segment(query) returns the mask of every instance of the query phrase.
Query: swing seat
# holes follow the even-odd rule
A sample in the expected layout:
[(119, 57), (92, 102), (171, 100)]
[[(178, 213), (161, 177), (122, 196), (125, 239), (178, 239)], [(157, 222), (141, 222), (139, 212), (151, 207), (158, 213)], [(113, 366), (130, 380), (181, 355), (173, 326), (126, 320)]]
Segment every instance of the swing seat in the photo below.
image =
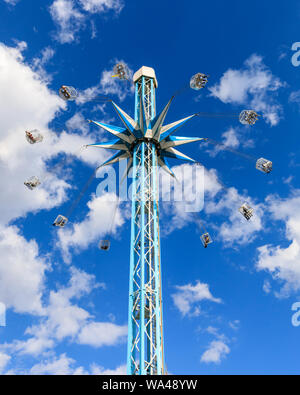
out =
[(25, 136), (27, 140), (30, 144), (33, 144), (44, 141), (43, 140), (43, 135), (36, 129), (35, 129), (31, 131), (25, 131)]
[(245, 125), (254, 125), (258, 119), (259, 115), (253, 110), (244, 110), (240, 113), (239, 118), (240, 123), (244, 124)]
[(99, 248), (102, 250), (107, 251), (110, 249), (110, 241), (108, 240), (101, 240), (99, 244)]
[(190, 87), (195, 90), (199, 90), (203, 88), (204, 88), (208, 81), (208, 75), (206, 75), (202, 73), (198, 73), (191, 77), (190, 82)]
[(62, 215), (58, 215), (53, 224), (53, 226), (59, 227), (63, 227), (67, 224), (68, 220), (68, 218), (66, 218), (66, 217)]
[(75, 100), (78, 96), (78, 92), (77, 91), (74, 87), (70, 86), (68, 86), (62, 85), (60, 89), (59, 90), (59, 95), (63, 100), (67, 101), (71, 101)]
[(262, 158), (261, 158), (257, 160), (256, 165), (256, 169), (257, 169), (265, 173), (270, 173), (272, 170), (272, 162), (266, 159)]
[(205, 233), (200, 236), (200, 238), (205, 249), (206, 247), (207, 249), (208, 244), (212, 243), (212, 240), (208, 232)]
[(32, 190), (36, 188), (37, 186), (41, 184), (40, 180), (35, 176), (30, 177), (26, 182), (25, 180), (24, 184), (25, 186), (29, 188), (28, 189)]
[(248, 220), (250, 220), (250, 219), (253, 215), (254, 210), (249, 204), (245, 203), (239, 208), (239, 211), (244, 217), (245, 218)]
[(122, 80), (125, 80), (129, 78), (129, 72), (128, 68), (125, 64), (121, 63), (119, 63), (115, 65), (113, 71), (114, 73), (113, 77), (117, 77)]

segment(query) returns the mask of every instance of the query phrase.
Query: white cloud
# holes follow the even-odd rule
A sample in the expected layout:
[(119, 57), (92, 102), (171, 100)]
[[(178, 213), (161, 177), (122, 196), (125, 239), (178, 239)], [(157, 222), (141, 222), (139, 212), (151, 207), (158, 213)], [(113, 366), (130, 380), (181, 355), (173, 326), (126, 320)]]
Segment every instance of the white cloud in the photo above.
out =
[[(0, 60), (1, 66), (0, 81), (1, 85), (0, 106), (1, 127), (0, 134), (0, 178), (9, 181), (2, 190), (0, 198), (0, 222), (4, 224), (29, 212), (36, 212), (42, 209), (49, 209), (61, 204), (67, 197), (66, 190), (70, 187), (64, 179), (64, 175), (48, 174), (46, 161), (55, 157), (59, 153), (74, 155), (77, 150), (77, 158), (91, 165), (99, 165), (107, 155), (103, 150), (87, 150), (79, 152), (81, 146), (94, 142), (93, 134), (85, 135), (81, 129), (77, 134), (63, 131), (59, 135), (48, 129), (48, 125), (60, 111), (66, 108), (65, 102), (59, 98), (57, 94), (49, 90), (45, 82), (38, 73), (25, 63), (22, 53), (26, 46), (20, 42), (16, 48), (9, 48), (0, 43)], [(43, 142), (35, 145), (29, 144), (25, 138), (25, 130), (38, 129), (44, 136)], [(24, 181), (33, 175), (37, 175), (43, 183), (34, 191), (28, 190), (24, 185)]]
[(126, 365), (121, 365), (114, 369), (106, 369), (96, 364), (91, 364), (90, 369), (88, 370), (81, 366), (76, 366), (76, 361), (72, 358), (69, 357), (64, 353), (59, 356), (54, 356), (46, 358), (31, 368), (29, 374), (38, 375), (90, 375), (88, 374), (97, 375), (126, 375)]
[[(218, 214), (226, 215), (228, 219), (219, 226), (218, 229), (219, 236), (224, 244), (227, 246), (231, 246), (235, 244), (245, 244), (253, 241), (259, 231), (263, 230), (262, 216), (263, 218), (263, 206), (260, 204), (255, 204), (251, 197), (244, 194), (239, 194), (237, 190), (234, 187), (225, 189), (221, 199), (217, 202), (215, 198), (215, 200), (206, 201), (205, 208), (206, 213), (215, 215)], [(248, 221), (244, 218), (238, 210), (239, 208), (246, 201), (254, 210), (253, 217)]]
[(204, 201), (204, 192), (205, 194), (205, 199), (212, 199), (222, 187), (218, 180), (217, 175), (215, 170), (210, 170), (194, 165), (186, 164), (172, 167), (172, 170), (176, 176), (176, 179), (171, 178), (169, 174), (162, 170), (160, 172), (159, 189), (162, 202), (162, 214), (168, 216), (168, 221), (166, 221), (162, 231), (165, 235), (172, 232), (176, 229), (181, 229), (189, 223), (198, 220), (198, 215), (194, 214), (202, 209), (202, 205)]
[(237, 137), (237, 133), (236, 133), (235, 129), (231, 128), (230, 127), (227, 131), (222, 134), (223, 140), (223, 144), (227, 147), (236, 148), (240, 145), (239, 141)]
[(75, 131), (80, 131), (83, 135), (87, 135), (90, 130), (90, 128), (87, 119), (84, 118), (82, 114), (83, 113), (77, 112), (66, 122), (66, 127), (67, 125), (68, 130)]
[(55, 53), (55, 51), (50, 47), (45, 47), (41, 52), (40, 57), (38, 57), (34, 58), (32, 62), (33, 70), (37, 72), (41, 78), (47, 82), (51, 81), (52, 79), (47, 73), (45, 70), (45, 66), (53, 57)]
[(84, 10), (90, 13), (101, 13), (106, 12), (110, 10), (117, 12), (115, 13), (120, 13), (123, 8), (124, 4), (125, 3), (121, 0), (79, 0), (79, 2)]
[[(92, 133), (90, 128), (87, 136), (83, 124), (80, 125), (80, 120), (73, 119), (74, 123), (70, 127), (70, 123), (67, 122), (67, 126), (70, 130), (74, 130), (74, 133), (64, 131), (59, 134), (59, 136), (53, 136), (51, 143), (54, 144), (50, 147), (48, 147), (49, 151), (48, 154), (54, 156), (58, 153), (64, 153), (71, 156), (71, 158), (75, 158), (79, 159), (89, 165), (94, 167), (94, 169), (104, 162), (110, 154), (106, 150), (100, 149), (85, 148), (84, 145), (93, 143), (97, 142), (98, 137), (95, 137), (100, 134)], [(82, 132), (83, 134), (76, 133), (75, 130)], [(64, 164), (64, 168), (66, 168), (68, 164)], [(79, 122), (78, 123), (75, 128), (75, 122)]]
[[(276, 196), (269, 196), (266, 200), (267, 206), (274, 220), (283, 221), (285, 225), (285, 236), (290, 245), (286, 246), (276, 246), (268, 244), (258, 248), (259, 257), (256, 266), (257, 270), (263, 270), (271, 274), (273, 279), (278, 281), (282, 286), (279, 292), (275, 292), (276, 297), (286, 297), (300, 289), (300, 215), (299, 211), (300, 199), (300, 190), (295, 190), (289, 198), (283, 199)], [(270, 292), (271, 286), (269, 283), (264, 291)]]
[(73, 0), (55, 0), (50, 7), (50, 12), (51, 16), (55, 23), (58, 27), (57, 35), (56, 39), (62, 44), (67, 43), (74, 41), (77, 33), (82, 27), (84, 23), (85, 18), (83, 14), (79, 11), (75, 5)]
[(36, 337), (31, 337), (25, 341), (15, 340), (10, 347), (13, 351), (22, 355), (26, 355), (25, 354), (37, 357), (41, 355), (45, 350), (49, 350), (54, 348), (55, 344), (54, 340), (49, 338), (45, 329), (42, 333), (42, 330), (41, 330)]
[[(90, 18), (90, 14), (99, 14), (111, 11), (118, 15), (121, 11), (123, 7), (123, 1), (119, 0), (54, 0), (50, 7), (50, 14), (54, 22), (57, 26), (57, 35), (55, 38), (62, 44), (74, 42), (78, 38), (77, 35), (80, 30), (85, 27), (86, 21)], [(93, 29), (95, 30), (95, 25)]]
[[(37, 357), (45, 354), (45, 351), (53, 349), (60, 342), (67, 338), (71, 341), (80, 344), (89, 345), (93, 347), (111, 346), (117, 344), (125, 339), (127, 334), (127, 325), (119, 325), (108, 322), (96, 322), (87, 310), (83, 309), (73, 302), (76, 299), (80, 299), (83, 295), (90, 294), (93, 289), (100, 287), (105, 288), (105, 284), (95, 282), (95, 276), (71, 267), (70, 270), (71, 275), (70, 280), (67, 286), (61, 287), (56, 291), (50, 292), (48, 305), (44, 307), (45, 317), (40, 319), (39, 324), (26, 328), (25, 335), (31, 336), (26, 340), (16, 340), (11, 344), (7, 344), (4, 348), (10, 350), (13, 355), (25, 354)], [(54, 368), (58, 367), (67, 368), (69, 360), (64, 357), (61, 361), (54, 360)], [(46, 364), (38, 365), (33, 368), (34, 372), (40, 370), (48, 369), (52, 372), (53, 362)], [(103, 370), (99, 366), (97, 370)]]
[[(230, 351), (228, 344), (230, 341), (224, 334), (220, 333), (218, 328), (210, 326), (204, 331), (214, 336), (215, 340), (211, 341), (206, 350), (202, 355), (200, 361), (204, 363), (212, 363), (219, 364), (226, 356)], [(230, 328), (236, 331), (239, 329), (240, 323), (239, 319), (229, 323)]]
[(6, 304), (7, 308), (12, 308), (17, 312), (21, 313), (42, 314), (44, 313), (41, 300), (44, 288), (45, 271), (47, 270), (48, 265), (44, 258), (40, 257), (37, 243), (34, 240), (28, 241), (21, 235), (17, 227), (11, 226), (6, 228), (0, 227), (0, 300)]
[[(162, 215), (168, 215), (168, 220), (162, 228), (163, 235), (168, 234), (193, 222), (197, 224), (201, 233), (203, 233), (204, 219), (204, 214), (208, 217), (218, 216), (218, 222), (221, 214), (223, 221), (219, 226), (212, 225), (218, 236), (225, 246), (230, 246), (249, 243), (254, 240), (257, 235), (263, 228), (263, 205), (255, 203), (253, 199), (245, 193), (241, 194), (233, 187), (227, 188), (219, 181), (217, 173), (215, 169), (208, 170), (203, 167), (203, 171), (192, 172), (193, 167), (195, 169), (200, 166), (184, 164), (186, 165), (176, 166), (171, 169), (176, 174), (177, 180), (172, 179), (169, 175), (162, 171), (160, 173), (160, 189), (162, 204)], [(190, 201), (181, 198), (182, 184), (184, 187), (184, 195), (190, 199), (195, 195), (195, 191), (196, 185), (198, 190), (197, 199), (201, 201), (205, 192), (203, 215), (201, 212), (201, 204), (192, 206), (197, 208), (192, 212), (188, 212), (186, 203)], [(248, 202), (254, 209), (254, 216), (248, 221), (241, 215), (238, 209), (244, 202)], [(219, 193), (222, 192), (221, 198)]]
[(114, 345), (120, 342), (125, 340), (128, 330), (127, 325), (121, 326), (108, 322), (92, 322), (83, 327), (81, 331), (78, 336), (78, 343), (88, 345), (95, 347), (109, 346)]
[(30, 371), (30, 374), (35, 375), (78, 375), (87, 374), (82, 367), (77, 367), (79, 368), (74, 367), (75, 361), (74, 359), (70, 358), (64, 353), (57, 357), (47, 359), (33, 366)]
[(295, 103), (299, 106), (298, 107), (300, 111), (300, 90), (296, 91), (291, 92), (290, 96), (289, 97), (289, 102), (291, 103)]
[(7, 365), (9, 362), (11, 358), (10, 356), (0, 351), (0, 374), (2, 373), (4, 369)]
[[(101, 283), (96, 283), (95, 276), (70, 266), (70, 279), (68, 285), (61, 287), (56, 291), (50, 291), (48, 304), (43, 306), (43, 316), (39, 319), (39, 323), (31, 326), (26, 329), (24, 334), (30, 338), (23, 340), (15, 340), (10, 344), (2, 345), (2, 351), (9, 350), (11, 355), (16, 359), (19, 355), (30, 355), (36, 358), (45, 355), (46, 350), (51, 350), (55, 348), (57, 344), (67, 338), (72, 342), (89, 345), (95, 347), (100, 347), (106, 345), (114, 345), (125, 339), (127, 332), (127, 325), (121, 326), (107, 322), (95, 322), (89, 312), (73, 302), (79, 299), (83, 296), (91, 293), (94, 288), (105, 288), (105, 284)], [(23, 303), (28, 308), (18, 311), (32, 311), (34, 306), (27, 306), (28, 298), (25, 293)], [(65, 357), (62, 362), (55, 361), (54, 367), (59, 366), (67, 367)], [(44, 364), (33, 367), (35, 372), (45, 368)], [(26, 266), (24, 271), (20, 271), (24, 277), (24, 281), (30, 282), (26, 276)], [(53, 362), (51, 362), (49, 367), (47, 362), (47, 369), (52, 366)], [(14, 287), (21, 283), (17, 281)], [(76, 370), (79, 375), (83, 372)], [(28, 266), (32, 263), (28, 261)]]
[(47, 350), (55, 347), (57, 343), (68, 337), (73, 342), (83, 328), (91, 324), (88, 320), (92, 319), (90, 313), (73, 302), (73, 300), (78, 299), (87, 294), (91, 293), (93, 289), (100, 287), (105, 288), (105, 284), (95, 282), (95, 276), (78, 269), (71, 267), (70, 270), (71, 276), (68, 285), (60, 288), (56, 291), (50, 291), (49, 300), (48, 305), (44, 307), (45, 317), (41, 319), (39, 323), (26, 329), (25, 334), (32, 336), (23, 341), (16, 340), (9, 346), (15, 353), (32, 355), (37, 357)]
[[(80, 250), (88, 247), (92, 243), (99, 241), (100, 237), (105, 236), (110, 230), (113, 234), (118, 227), (122, 225), (124, 221), (123, 217), (119, 208), (117, 210), (114, 217), (114, 212), (116, 209), (116, 200), (115, 195), (109, 194), (98, 197), (93, 197), (91, 201), (88, 202), (89, 211), (83, 221), (79, 223), (75, 223), (72, 227), (61, 229), (58, 233), (58, 245), (64, 252), (64, 259), (68, 261), (70, 247), (76, 250)], [(115, 222), (112, 224), (113, 217)]]
[(174, 303), (184, 317), (186, 314), (193, 315), (198, 315), (200, 312), (199, 308), (197, 304), (205, 300), (210, 301), (216, 303), (222, 303), (221, 299), (213, 297), (209, 289), (208, 284), (202, 283), (198, 280), (197, 280), (195, 285), (189, 284), (181, 286), (176, 286), (177, 292), (171, 295)]
[(226, 343), (220, 340), (213, 340), (210, 344), (208, 348), (203, 354), (201, 357), (201, 362), (206, 363), (212, 363), (219, 364), (223, 358), (224, 359), (226, 355), (230, 353), (230, 349)]
[[(131, 82), (120, 80), (117, 78), (112, 78), (113, 72), (113, 68), (106, 70), (102, 71), (101, 76), (99, 82), (95, 86), (87, 88), (83, 91), (79, 92), (79, 96), (77, 100), (77, 104), (84, 104), (84, 103), (105, 97), (117, 96), (120, 101), (123, 101), (128, 95), (132, 95), (134, 91), (134, 86)], [(128, 68), (130, 77), (134, 73), (130, 68), (125, 61), (121, 60), (115, 59), (113, 64), (122, 63)]]
[(245, 105), (259, 112), (262, 112), (267, 122), (272, 126), (277, 125), (280, 120), (282, 113), (282, 106), (277, 102), (276, 98), (279, 89), (285, 85), (278, 77), (274, 76), (270, 70), (263, 62), (263, 57), (254, 54), (246, 60), (242, 69), (238, 70), (230, 69), (225, 72), (221, 78), (220, 83), (210, 88), (211, 95), (218, 98), (225, 103), (232, 103), (236, 105)]
[(229, 323), (230, 328), (236, 331), (240, 328), (240, 322), (239, 320), (235, 320), (230, 322)]
[[(211, 157), (215, 157), (219, 152), (223, 152), (224, 148), (228, 148), (235, 149), (239, 147), (240, 143), (240, 142), (238, 138), (239, 135), (236, 129), (230, 127), (228, 130), (223, 133), (222, 134), (222, 138), (220, 142), (221, 145), (217, 144), (217, 143), (213, 145), (213, 149), (210, 149), (210, 148), (206, 151)], [(203, 143), (208, 146), (208, 142), (207, 144)], [(212, 145), (209, 146), (212, 147)]]
[(263, 291), (268, 294), (269, 293), (271, 292), (271, 284), (269, 280), (264, 280), (263, 287)]
[[(80, 146), (94, 141), (93, 136), (85, 137), (83, 129), (76, 133), (62, 132), (58, 135), (49, 129), (48, 125), (60, 111), (66, 108), (65, 102), (59, 98), (57, 94), (49, 90), (46, 81), (37, 70), (51, 56), (50, 52), (31, 64), (26, 64), (22, 52), (27, 48), (26, 43), (21, 42), (14, 48), (0, 44), (0, 60), (1, 66), (0, 81), (1, 85), (0, 106), (1, 125), (0, 136), (0, 178), (8, 181), (2, 189), (0, 199), (0, 253), (2, 258), (0, 262), (0, 300), (16, 312), (38, 315), (38, 323), (26, 329), (25, 335), (30, 337), (26, 340), (16, 340), (4, 347), (10, 350), (10, 355), (28, 354), (38, 356), (57, 345), (57, 343), (68, 337), (71, 341), (75, 341), (77, 335), (84, 326), (93, 322), (90, 313), (71, 301), (83, 293), (89, 293), (95, 287), (86, 285), (86, 275), (83, 271), (77, 276), (71, 267), (71, 280), (68, 287), (61, 288), (57, 291), (51, 291), (49, 295), (45, 286), (45, 272), (52, 269), (47, 258), (40, 256), (38, 246), (35, 240), (26, 240), (17, 227), (8, 225), (12, 221), (31, 212), (52, 208), (66, 199), (66, 191), (69, 187), (63, 176), (47, 173), (46, 161), (53, 158), (59, 153), (73, 154)], [(76, 157), (89, 164), (98, 164), (105, 155), (102, 150), (87, 150)], [(25, 140), (25, 131), (36, 128), (43, 133), (44, 139), (42, 143), (31, 145)], [(28, 191), (23, 184), (24, 180), (34, 174), (40, 176), (43, 182), (35, 191)], [(116, 224), (121, 219), (117, 215)], [(4, 367), (4, 356), (2, 362)]]
[[(1, 222), (5, 223), (14, 218), (24, 215), (29, 211), (33, 211), (43, 208), (51, 208), (65, 199), (64, 191), (67, 185), (64, 181), (53, 177), (53, 183), (46, 183), (47, 187), (42, 186), (32, 193), (26, 189), (23, 183), (29, 176), (44, 174), (46, 169), (45, 160), (55, 152), (55, 147), (49, 144), (53, 135), (47, 128), (48, 123), (52, 120), (57, 112), (66, 106), (57, 95), (52, 93), (38, 75), (25, 63), (21, 52), (24, 48), (24, 44), (13, 49), (0, 44), (0, 60), (1, 66), (0, 81), (1, 85), (0, 106), (1, 127), (0, 134), (0, 178), (9, 182), (2, 190), (0, 201), (0, 214)], [(28, 144), (25, 139), (25, 130), (39, 128), (45, 136), (45, 141), (35, 146)]]
[(16, 5), (19, 0), (4, 0), (7, 4), (12, 5)]
[(115, 369), (107, 369), (98, 366), (94, 364), (91, 366), (91, 370), (92, 374), (97, 375), (108, 375), (112, 376), (117, 375), (126, 375), (127, 373), (127, 368), (125, 364), (119, 366)]
[[(3, 123), (1, 137), (13, 131), (18, 134), (17, 128), (26, 125), (29, 127), (31, 123), (37, 123), (45, 128), (50, 120), (52, 120), (58, 111), (65, 108), (64, 102), (55, 94), (48, 89), (47, 86), (31, 68), (25, 64), (22, 52), (26, 47), (26, 43), (20, 42), (15, 48), (6, 46), (0, 42), (0, 50), (1, 70), (0, 81), (2, 86), (0, 99), (1, 101), (1, 119)], [(14, 116), (18, 113), (18, 117)]]

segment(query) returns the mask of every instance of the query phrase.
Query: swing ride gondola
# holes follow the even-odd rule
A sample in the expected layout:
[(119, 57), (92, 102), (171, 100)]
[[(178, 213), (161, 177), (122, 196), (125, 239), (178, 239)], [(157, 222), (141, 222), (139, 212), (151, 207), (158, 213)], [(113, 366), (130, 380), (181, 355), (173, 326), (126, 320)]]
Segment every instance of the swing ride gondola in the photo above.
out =
[(239, 209), (239, 212), (249, 221), (250, 219), (253, 215), (253, 209), (249, 204), (245, 202)]
[(33, 144), (38, 143), (43, 141), (43, 135), (36, 129), (29, 131), (25, 131), (25, 136), (27, 141), (31, 144)]

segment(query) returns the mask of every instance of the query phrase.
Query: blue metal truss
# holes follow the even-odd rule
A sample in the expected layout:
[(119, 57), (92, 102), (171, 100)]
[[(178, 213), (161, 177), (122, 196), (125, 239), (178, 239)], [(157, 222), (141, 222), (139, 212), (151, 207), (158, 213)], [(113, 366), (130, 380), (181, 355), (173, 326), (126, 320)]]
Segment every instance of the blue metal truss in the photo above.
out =
[(102, 143), (91, 144), (91, 146), (110, 149), (119, 151), (115, 155), (106, 161), (103, 165), (109, 165), (124, 159), (129, 159), (127, 174), (131, 168), (133, 173), (132, 194), (131, 239), (129, 289), (128, 342), (127, 371), (129, 375), (160, 375), (165, 373), (164, 354), (162, 301), (160, 252), (158, 170), (159, 166), (173, 176), (174, 176), (166, 158), (174, 158), (193, 162), (195, 161), (174, 148), (180, 145), (202, 140), (202, 138), (194, 138), (170, 136), (196, 114), (167, 125), (163, 124), (173, 98), (169, 101), (161, 113), (156, 116), (155, 90), (157, 85), (154, 73), (143, 73), (143, 67), (140, 76), (135, 81), (135, 119), (133, 119), (114, 103), (112, 104), (124, 125), (123, 128), (93, 121), (92, 122), (114, 135), (114, 140)]
[[(128, 374), (164, 374), (163, 353), (162, 313), (159, 228), (158, 207), (157, 156), (155, 143), (148, 141), (143, 141), (134, 147), (133, 156), (132, 218), (131, 229), (131, 245), (129, 290), (128, 349), (127, 370)], [(136, 84), (136, 99), (135, 120), (141, 127), (141, 132), (146, 136), (149, 127), (155, 115), (155, 97), (153, 79), (143, 76)]]

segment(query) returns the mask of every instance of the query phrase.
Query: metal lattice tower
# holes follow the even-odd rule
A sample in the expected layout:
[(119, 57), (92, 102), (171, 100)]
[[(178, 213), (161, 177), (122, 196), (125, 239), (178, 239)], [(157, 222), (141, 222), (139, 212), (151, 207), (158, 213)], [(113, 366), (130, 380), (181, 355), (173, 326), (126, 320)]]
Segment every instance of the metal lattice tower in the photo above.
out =
[[(112, 134), (116, 139), (88, 145), (119, 151), (100, 166), (111, 165), (124, 159), (128, 160), (125, 177), (132, 169), (132, 206), (130, 260), (129, 293), (128, 337), (127, 373), (131, 375), (165, 375), (161, 277), (159, 214), (158, 168), (162, 169), (174, 178), (174, 174), (168, 163), (168, 158), (194, 162), (194, 160), (180, 152), (174, 147), (202, 140), (215, 144), (252, 160), (249, 155), (242, 154), (211, 139), (206, 138), (173, 136), (175, 132), (189, 120), (196, 116), (212, 116), (207, 113), (197, 113), (164, 126), (164, 121), (174, 96), (169, 101), (162, 111), (156, 116), (156, 101), (155, 92), (157, 85), (154, 69), (143, 66), (132, 76), (135, 87), (135, 118), (133, 119), (110, 99), (105, 98), (105, 101), (111, 101), (124, 126), (120, 127), (106, 124), (102, 122), (90, 121)], [(243, 110), (238, 116), (241, 123), (247, 125), (254, 125), (260, 115), (253, 110)], [(197, 73), (190, 80), (190, 88), (200, 90), (206, 85), (208, 76), (202, 73)], [(66, 100), (75, 100), (78, 94), (75, 88), (63, 85), (59, 91), (60, 97)], [(123, 80), (128, 80), (129, 74), (126, 64), (118, 63), (114, 68), (115, 75), (111, 76)], [(259, 158), (256, 162), (256, 168), (265, 173), (270, 173), (272, 169), (272, 162), (264, 158)], [(253, 214), (253, 209), (245, 202), (238, 210), (248, 221)], [(43, 139), (37, 131), (26, 132), (26, 139), (32, 144)], [(24, 183), (29, 189), (33, 189), (40, 184), (39, 179), (34, 176)], [(52, 224), (63, 228), (69, 220), (60, 214)], [(205, 248), (213, 241), (202, 225), (204, 232), (200, 238)], [(101, 240), (100, 248), (107, 251), (110, 245), (109, 240)], [(226, 116), (226, 114), (214, 113), (214, 117)], [(81, 191), (75, 203), (78, 204), (83, 192)], [(86, 185), (92, 180), (98, 167)], [(75, 208), (73, 203), (69, 212)], [(236, 118), (237, 114), (228, 115)]]
[(197, 114), (192, 115), (167, 125), (163, 125), (173, 97), (169, 101), (162, 111), (156, 116), (156, 106), (155, 91), (157, 87), (157, 82), (154, 70), (144, 66), (132, 77), (135, 84), (135, 119), (133, 119), (113, 102), (114, 107), (125, 127), (108, 125), (102, 122), (91, 121), (114, 135), (116, 139), (102, 143), (91, 144), (91, 146), (118, 150), (118, 152), (101, 166), (110, 165), (124, 159), (128, 159), (127, 175), (132, 168), (133, 175), (132, 194), (131, 240), (129, 288), (128, 350), (127, 361), (127, 372), (131, 375), (160, 375), (165, 373), (164, 361), (161, 277), (158, 189), (158, 168), (160, 167), (173, 177), (174, 175), (166, 159), (171, 158), (194, 162), (194, 160), (174, 148), (180, 145), (202, 140), (202, 138), (179, 137), (171, 135), (185, 123)]
[[(150, 141), (142, 141), (133, 148), (133, 173), (131, 239), (129, 307), (128, 350), (127, 370), (129, 374), (164, 374), (163, 349), (162, 316), (161, 283), (160, 256), (159, 220), (158, 209), (157, 154), (155, 144)], [(154, 79), (142, 75), (136, 82), (136, 102), (135, 121), (140, 124), (140, 117), (141, 113), (140, 106), (144, 102), (146, 122), (151, 121), (155, 115), (155, 94)]]

